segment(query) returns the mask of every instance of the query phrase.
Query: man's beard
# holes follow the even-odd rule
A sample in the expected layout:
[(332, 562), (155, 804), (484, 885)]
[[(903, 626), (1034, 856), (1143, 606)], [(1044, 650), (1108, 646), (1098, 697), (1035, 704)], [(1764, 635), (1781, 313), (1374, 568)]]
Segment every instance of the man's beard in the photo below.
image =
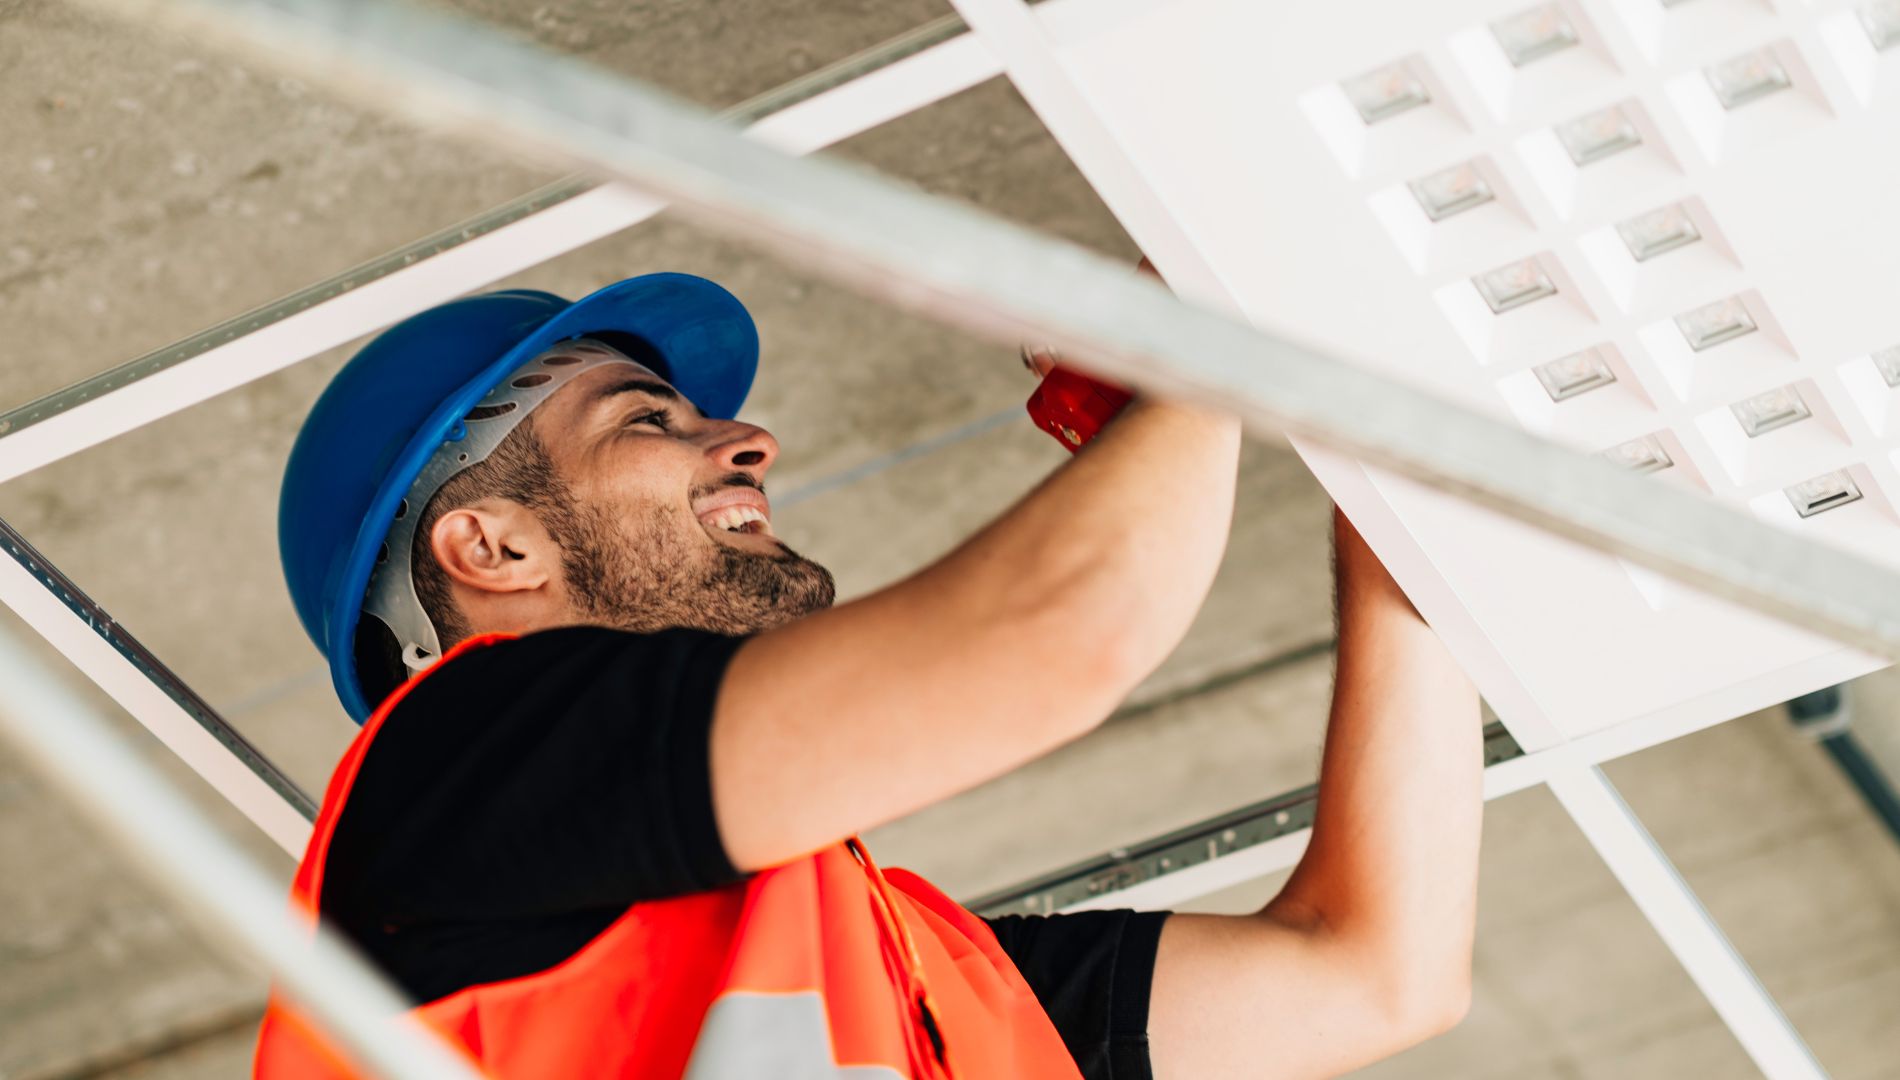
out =
[[(780, 554), (746, 551), (712, 541), (711, 551), (681, 524), (678, 512), (656, 507), (633, 529), (597, 507), (568, 504), (558, 516), (568, 519), (557, 529), (570, 600), (576, 612), (595, 623), (637, 632), (689, 627), (729, 635), (750, 634), (779, 626), (832, 605), (836, 583), (827, 569), (780, 544)], [(696, 519), (688, 518), (692, 529), (703, 531)]]

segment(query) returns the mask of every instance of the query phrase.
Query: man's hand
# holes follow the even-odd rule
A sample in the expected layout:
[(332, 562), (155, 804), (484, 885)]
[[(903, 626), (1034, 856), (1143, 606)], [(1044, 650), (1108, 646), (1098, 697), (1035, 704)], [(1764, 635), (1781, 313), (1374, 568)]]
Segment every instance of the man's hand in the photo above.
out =
[(1231, 519), (1240, 434), (1236, 420), (1204, 410), (1137, 398), (1102, 433), (1011, 510), (935, 564), (897, 585), (755, 638), (736, 653), (718, 696), (711, 746), (714, 803), (722, 837), (736, 866), (753, 870), (786, 861), (909, 813), (1015, 768), (1097, 725), (1180, 642), (1206, 594), (1225, 547)]
[(1281, 893), (1259, 914), (1239, 917), (1173, 915), (1165, 925), (1157, 961), (1148, 1029), (1157, 1077), (1329, 1077), (1373, 1062), (1455, 1025), (1468, 1006), (1481, 802), (1481, 729), (1474, 690), (1351, 523), (1335, 513), (1336, 575), (1340, 621), (1334, 699), (1322, 766), (1316, 820), (1307, 852)]

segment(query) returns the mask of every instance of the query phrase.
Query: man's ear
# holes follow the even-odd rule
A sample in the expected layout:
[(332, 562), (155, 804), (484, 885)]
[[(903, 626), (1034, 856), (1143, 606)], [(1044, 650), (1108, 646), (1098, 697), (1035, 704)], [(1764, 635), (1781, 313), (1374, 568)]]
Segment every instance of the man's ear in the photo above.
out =
[(552, 541), (529, 510), (511, 502), (489, 500), (472, 507), (454, 509), (442, 515), (430, 531), (430, 545), (438, 563), (452, 580), (483, 592), (498, 593), (530, 591), (549, 583), (553, 557)]

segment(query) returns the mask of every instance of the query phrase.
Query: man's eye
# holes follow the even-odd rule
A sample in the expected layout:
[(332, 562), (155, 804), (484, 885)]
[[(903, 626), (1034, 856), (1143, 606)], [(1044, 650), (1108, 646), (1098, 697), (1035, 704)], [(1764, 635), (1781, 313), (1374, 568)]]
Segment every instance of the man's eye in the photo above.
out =
[(670, 418), (665, 410), (653, 410), (634, 415), (627, 420), (629, 425), (640, 424), (649, 424), (663, 431), (670, 430)]

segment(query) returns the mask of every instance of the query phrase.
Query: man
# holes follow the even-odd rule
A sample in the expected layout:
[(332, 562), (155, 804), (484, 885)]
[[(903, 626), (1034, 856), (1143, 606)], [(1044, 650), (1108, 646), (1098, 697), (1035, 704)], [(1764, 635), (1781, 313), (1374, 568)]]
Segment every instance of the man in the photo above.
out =
[[(301, 433), (286, 476), (280, 530), (292, 596), (363, 733), (337, 770), (295, 888), (299, 900), (335, 922), (420, 1003), (419, 1014), (497, 1077), (1190, 1077), (1333, 1076), (1455, 1025), (1467, 1003), (1479, 815), (1479, 736), (1474, 693), (1348, 521), (1335, 516), (1340, 647), (1318, 815), (1308, 852), (1280, 896), (1255, 916), (1219, 917), (1117, 912), (979, 921), (912, 874), (879, 871), (854, 835), (1013, 769), (1096, 726), (1180, 641), (1210, 585), (1229, 531), (1240, 432), (1233, 418), (1140, 396), (1088, 446), (1015, 507), (932, 566), (880, 592), (833, 607), (831, 575), (772, 536), (765, 481), (779, 448), (768, 432), (734, 419), (756, 367), (757, 339), (745, 310), (716, 284), (660, 273), (621, 282), (574, 304), (538, 292), (495, 293), (427, 311), (378, 337), (337, 376)], [(273, 1007), (260, 1042), (257, 1073), (268, 1080), (351, 1074), (287, 1008)]]

